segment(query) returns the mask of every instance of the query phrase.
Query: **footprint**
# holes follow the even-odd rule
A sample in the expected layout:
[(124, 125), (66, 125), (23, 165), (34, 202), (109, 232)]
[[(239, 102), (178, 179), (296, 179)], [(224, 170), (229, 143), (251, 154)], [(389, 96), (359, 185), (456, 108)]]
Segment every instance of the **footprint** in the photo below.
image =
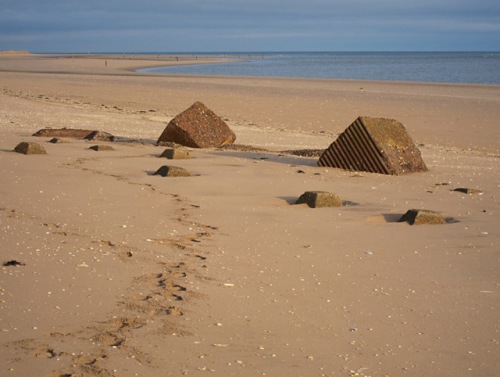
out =
[(56, 353), (53, 349), (45, 347), (40, 347), (36, 349), (35, 356), (38, 358), (47, 359), (51, 359), (55, 357), (60, 355), (60, 353)]

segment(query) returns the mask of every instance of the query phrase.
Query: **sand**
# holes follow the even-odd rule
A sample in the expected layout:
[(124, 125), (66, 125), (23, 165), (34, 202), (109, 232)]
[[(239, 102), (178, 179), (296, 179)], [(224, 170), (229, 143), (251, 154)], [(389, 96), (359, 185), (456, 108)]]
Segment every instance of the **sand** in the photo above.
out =
[[(5, 376), (319, 376), (491, 376), (500, 374), (499, 341), (500, 279), (498, 202), (500, 86), (261, 78), (165, 76), (132, 72), (138, 67), (185, 63), (152, 56), (144, 60), (104, 56), (74, 56), (0, 55), (0, 230), (1, 262), (17, 261), (2, 268), (0, 276), (0, 375)], [(392, 118), (402, 121), (420, 149), (430, 171), (404, 176), (390, 176), (317, 167), (316, 159), (279, 153), (289, 149), (323, 149), (359, 115)], [(153, 145), (168, 121), (196, 101), (201, 101), (224, 119), (237, 135), (237, 143), (269, 150), (258, 152), (239, 150), (190, 150), (191, 159), (172, 161), (158, 158), (165, 148)], [(45, 127), (98, 129), (121, 137), (111, 151), (94, 151), (87, 148), (100, 143), (71, 139), (57, 145), (30, 135)], [(303, 192), (317, 190), (333, 192), (352, 205), (339, 208), (316, 208), (292, 204)], [(396, 221), (410, 208), (439, 211), (448, 218), (448, 224), (414, 226)], [(173, 178), (151, 175), (166, 163), (189, 169), (193, 176)], [(12, 151), (20, 141), (39, 142), (48, 154), (26, 156)], [(482, 191), (471, 195), (452, 190), (464, 187)]]

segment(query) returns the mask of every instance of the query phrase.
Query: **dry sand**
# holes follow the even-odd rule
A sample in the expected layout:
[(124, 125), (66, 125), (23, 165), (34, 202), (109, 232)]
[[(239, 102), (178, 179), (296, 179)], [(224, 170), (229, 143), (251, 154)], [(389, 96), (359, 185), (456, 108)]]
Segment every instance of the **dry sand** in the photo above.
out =
[[(0, 278), (0, 376), (182, 376), (494, 376), (500, 374), (500, 275), (498, 202), (500, 86), (255, 78), (163, 76), (133, 73), (132, 68), (167, 64), (167, 60), (126, 60), (110, 56), (73, 57), (0, 55), (0, 227), (1, 263), (15, 259), (23, 265), (2, 267)], [(403, 122), (421, 150), (429, 172), (397, 177), (316, 167), (316, 159), (273, 152), (288, 149), (325, 148), (359, 115), (393, 118)], [(170, 118), (200, 100), (222, 117), (237, 134), (237, 143), (266, 148), (271, 152), (191, 150), (192, 159), (173, 161), (158, 158), (164, 148), (153, 145)], [(133, 140), (110, 143), (116, 151), (97, 152), (87, 149), (96, 142), (69, 139), (67, 143), (52, 144), (31, 134), (45, 127), (98, 129)], [(308, 189), (330, 191), (355, 204), (341, 208), (315, 209), (291, 204)], [(410, 207), (440, 211), (454, 221), (446, 225), (412, 226), (396, 221)], [(192, 178), (162, 178), (151, 174), (162, 165), (171, 163), (192, 171)], [(46, 147), (47, 155), (21, 155), (12, 151), (20, 141), (35, 141)], [(462, 186), (483, 191), (471, 196), (451, 190)]]

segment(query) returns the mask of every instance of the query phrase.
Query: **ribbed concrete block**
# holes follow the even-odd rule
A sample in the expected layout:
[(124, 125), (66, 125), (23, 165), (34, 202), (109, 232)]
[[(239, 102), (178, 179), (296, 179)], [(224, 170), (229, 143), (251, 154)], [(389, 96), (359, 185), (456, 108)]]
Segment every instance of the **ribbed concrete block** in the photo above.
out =
[(318, 162), (319, 166), (331, 167), (354, 171), (362, 171), (393, 175), (400, 175), (414, 172), (427, 171), (427, 167), (421, 157), (421, 153), (401, 123), (392, 119), (364, 117), (358, 117), (323, 153)]

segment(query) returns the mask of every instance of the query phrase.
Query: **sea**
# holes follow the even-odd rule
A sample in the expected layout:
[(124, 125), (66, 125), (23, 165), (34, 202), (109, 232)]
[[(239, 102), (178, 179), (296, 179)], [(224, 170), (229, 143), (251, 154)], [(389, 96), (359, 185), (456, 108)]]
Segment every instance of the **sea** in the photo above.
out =
[(140, 72), (162, 73), (176, 75), (213, 75), (306, 78), (378, 80), (481, 84), (500, 84), (500, 52), (280, 52), (242, 53), (224, 53), (202, 54), (190, 53), (174, 54), (179, 61), (192, 58), (205, 59), (224, 59), (220, 64), (200, 64), (143, 69)]

